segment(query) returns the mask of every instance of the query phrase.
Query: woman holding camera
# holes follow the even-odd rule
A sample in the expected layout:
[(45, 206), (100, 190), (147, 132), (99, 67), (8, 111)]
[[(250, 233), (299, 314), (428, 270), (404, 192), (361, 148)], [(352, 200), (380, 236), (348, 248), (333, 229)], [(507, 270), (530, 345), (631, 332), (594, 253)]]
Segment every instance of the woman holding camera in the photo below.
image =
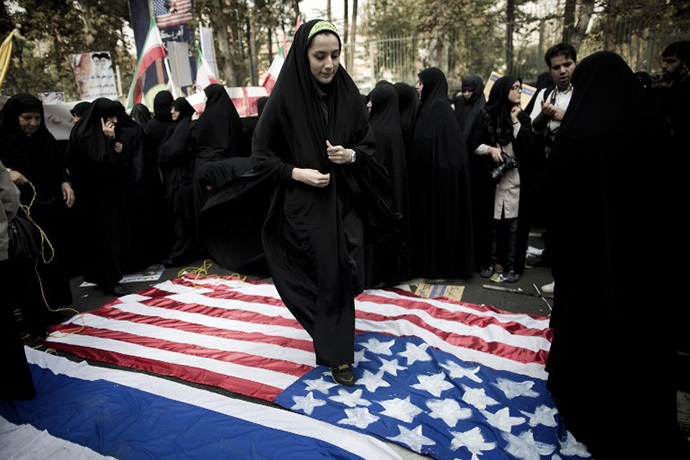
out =
[(506, 76), (497, 80), (491, 90), (487, 104), (478, 114), (468, 143), (473, 151), (472, 159), (475, 237), (476, 235), (475, 256), (483, 277), (488, 278), (494, 274), (495, 267), (500, 258), (504, 268), (504, 281), (517, 283), (523, 272), (529, 226), (526, 209), (526, 199), (529, 195), (529, 185), (532, 181), (530, 166), (533, 161), (534, 137), (529, 116), (520, 109), (522, 80), (511, 76)]

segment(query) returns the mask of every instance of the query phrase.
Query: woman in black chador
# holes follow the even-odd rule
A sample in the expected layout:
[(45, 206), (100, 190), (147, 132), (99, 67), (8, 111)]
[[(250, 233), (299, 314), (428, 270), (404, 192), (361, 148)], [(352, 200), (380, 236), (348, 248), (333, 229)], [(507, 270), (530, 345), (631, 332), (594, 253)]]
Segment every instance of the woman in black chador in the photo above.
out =
[(469, 137), (477, 114), (484, 106), (486, 102), (484, 94), (484, 84), (480, 76), (476, 75), (467, 75), (462, 80), (461, 94), (455, 98), (454, 104), (456, 119), (461, 129), (465, 142)]
[(73, 130), (70, 139), (68, 165), (74, 179), (75, 189), (80, 198), (84, 251), (86, 262), (85, 280), (99, 285), (106, 294), (124, 295), (129, 291), (118, 283), (122, 276), (120, 266), (124, 235), (123, 228), (126, 224), (126, 204), (127, 162), (125, 157), (119, 131), (116, 127), (121, 104), (105, 98), (99, 98), (92, 103)]
[(492, 88), (485, 108), (476, 115), (473, 129), (468, 143), (471, 149), (475, 248), (475, 259), (482, 269), (481, 276), (488, 278), (493, 275), (497, 261), (503, 262), (506, 282), (517, 282), (523, 274), (529, 231), (529, 217), (527, 207), (538, 161), (535, 157), (535, 140), (529, 116), (520, 109), (520, 104), (522, 81), (517, 77), (505, 76), (496, 81)]
[(173, 228), (174, 244), (163, 264), (170, 267), (180, 265), (189, 261), (195, 254), (194, 223), (191, 183), (193, 156), (190, 146), (191, 117), (194, 113), (194, 108), (181, 96), (173, 102), (172, 117), (175, 122), (173, 129), (169, 130), (161, 145), (159, 153), (159, 164), (162, 176), (166, 202), (173, 216)]
[(419, 104), (419, 94), (415, 88), (403, 82), (398, 82), (393, 85), (398, 95), (399, 110), (400, 116), (400, 121), (407, 160), (409, 166), (409, 158), (412, 151), (414, 132)]
[(23, 93), (12, 96), (6, 103), (0, 112), (0, 160), (10, 171), (11, 180), (20, 188), (22, 205), (31, 205), (30, 215), (45, 232), (55, 250), (55, 258), (50, 264), (44, 264), (40, 259), (37, 266), (41, 277), (49, 305), (55, 307), (72, 304), (72, 297), (68, 278), (65, 273), (63, 261), (68, 259), (64, 221), (68, 208), (73, 205), (75, 197), (66, 168), (64, 152), (59, 149), (56, 140), (46, 127), (42, 102), (32, 95)]
[[(270, 207), (264, 221), (262, 233), (263, 250), (274, 282), (285, 304), (313, 339), (317, 363), (330, 367), (335, 381), (344, 385), (354, 385), (355, 377), (350, 365), (354, 357), (354, 298), (362, 289), (364, 281), (363, 241), (365, 229), (387, 223), (399, 217), (392, 210), (392, 191), (386, 170), (373, 159), (374, 141), (357, 88), (339, 62), (341, 43), (334, 26), (326, 21), (315, 20), (302, 25), (298, 31), (279, 77), (255, 131), (252, 148), (253, 175), (245, 175), (214, 196), (204, 210), (201, 226), (205, 232), (242, 200), (242, 194), (251, 192), (257, 182), (262, 182), (271, 189)], [(243, 256), (251, 256), (245, 247), (232, 245), (229, 250), (244, 251)], [(260, 203), (254, 200), (253, 209)]]
[(444, 73), (436, 68), (429, 68), (419, 74), (418, 90), (421, 94), (421, 103), (414, 133), (413, 148), (409, 155), (408, 169), (410, 202), (410, 224), (413, 241), (416, 247), (413, 259), (413, 270), (417, 271), (416, 275), (428, 278), (454, 278), (470, 276), (473, 272), (472, 231), (469, 172), (467, 154), (460, 130), (448, 100), (448, 86)]
[[(678, 315), (688, 307), (671, 295), (679, 290), (664, 289), (664, 279), (683, 239), (674, 229), (676, 217), (667, 211), (681, 206), (671, 188), (681, 181), (678, 174), (653, 152), (669, 152), (669, 133), (656, 105), (638, 83), (623, 58), (611, 52), (598, 52), (582, 60), (574, 71), (572, 82), (575, 90), (547, 163), (546, 177), (551, 185), (552, 210), (553, 275), (556, 282), (554, 307), (551, 322), (554, 334), (546, 369), (549, 374), (547, 385), (568, 428), (596, 459), (687, 459), (689, 453), (679, 454), (674, 361), (678, 332), (688, 324)], [(652, 298), (645, 289), (637, 287), (638, 277), (647, 287), (656, 287)]]
[[(401, 213), (405, 220), (408, 213), (407, 168), (404, 141), (401, 127), (397, 92), (392, 84), (385, 82), (380, 82), (368, 95), (370, 111), (369, 121), (376, 140), (375, 159), (385, 167), (390, 175), (394, 193), (394, 208), (395, 212)], [(391, 246), (391, 242), (401, 241), (401, 235), (384, 234), (376, 236), (376, 241), (367, 246), (367, 285), (372, 286), (382, 283), (391, 286), (399, 284), (400, 280), (409, 278), (410, 273), (409, 256), (399, 254), (399, 248), (395, 244)], [(403, 226), (404, 235), (408, 233)]]

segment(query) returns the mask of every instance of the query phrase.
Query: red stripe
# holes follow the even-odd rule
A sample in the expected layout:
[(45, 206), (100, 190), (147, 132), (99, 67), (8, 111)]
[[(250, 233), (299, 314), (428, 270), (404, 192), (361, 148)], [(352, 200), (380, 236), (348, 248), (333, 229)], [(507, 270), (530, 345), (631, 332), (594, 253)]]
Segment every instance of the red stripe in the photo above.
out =
[(143, 324), (152, 325), (210, 336), (228, 339), (239, 340), (250, 342), (267, 343), (309, 352), (314, 352), (312, 341), (300, 340), (279, 336), (269, 335), (257, 332), (247, 332), (235, 331), (172, 319), (166, 319), (156, 316), (150, 316), (123, 311), (114, 307), (89, 312), (89, 314), (100, 317)]
[[(460, 322), (472, 326), (478, 326), (483, 328), (490, 325), (498, 326), (510, 333), (515, 335), (541, 337), (550, 340), (552, 333), (550, 329), (542, 329), (530, 328), (516, 321), (511, 321), (503, 322), (492, 316), (480, 316), (475, 314), (464, 312), (452, 312), (440, 307), (435, 306), (426, 302), (422, 299), (407, 300), (403, 299), (393, 299), (386, 297), (369, 294), (363, 294), (357, 297), (357, 301), (377, 303), (381, 305), (390, 304), (410, 310), (421, 310), (433, 317), (440, 320)], [(465, 303), (459, 305), (467, 306)]]
[(501, 342), (488, 342), (481, 338), (474, 336), (470, 336), (460, 335), (439, 329), (431, 326), (415, 315), (386, 316), (358, 311), (357, 314), (358, 319), (373, 321), (383, 323), (387, 321), (398, 320), (404, 320), (416, 326), (426, 330), (432, 333), (451, 345), (477, 350), (523, 363), (531, 363), (533, 362), (545, 365), (548, 351), (540, 350), (536, 352), (524, 348), (508, 345)]
[(52, 348), (65, 351), (77, 356), (87, 359), (145, 371), (157, 375), (164, 375), (178, 378), (183, 380), (221, 388), (228, 391), (271, 401), (284, 390), (249, 380), (229, 376), (190, 366), (168, 363), (146, 358), (135, 357), (117, 352), (72, 345), (49, 341)]
[(199, 345), (176, 342), (115, 331), (87, 326), (78, 334), (82, 335), (114, 340), (122, 342), (135, 344), (150, 348), (168, 351), (182, 354), (251, 367), (255, 367), (281, 373), (300, 377), (312, 370), (312, 366), (304, 365), (284, 360), (259, 356), (237, 351), (228, 351), (204, 347)]
[(137, 79), (146, 72), (147, 68), (157, 59), (161, 59), (165, 58), (165, 51), (162, 44), (158, 44), (152, 48), (147, 50), (142, 56), (141, 62), (139, 66), (137, 74), (135, 77)]

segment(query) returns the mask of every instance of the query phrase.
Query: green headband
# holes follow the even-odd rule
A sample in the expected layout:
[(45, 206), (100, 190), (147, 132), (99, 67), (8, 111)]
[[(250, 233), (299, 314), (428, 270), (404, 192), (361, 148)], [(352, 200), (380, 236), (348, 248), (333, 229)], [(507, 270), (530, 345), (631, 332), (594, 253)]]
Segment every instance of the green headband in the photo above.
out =
[(307, 39), (308, 43), (314, 35), (320, 32), (324, 31), (328, 31), (332, 32), (337, 35), (338, 35), (336, 27), (330, 22), (326, 21), (320, 21), (315, 23), (309, 33)]

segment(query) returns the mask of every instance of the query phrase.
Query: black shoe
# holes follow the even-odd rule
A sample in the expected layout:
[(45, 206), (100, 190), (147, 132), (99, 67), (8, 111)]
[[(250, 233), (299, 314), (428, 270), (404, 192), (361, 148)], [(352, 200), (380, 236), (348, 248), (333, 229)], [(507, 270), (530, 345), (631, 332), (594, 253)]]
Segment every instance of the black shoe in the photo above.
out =
[(521, 275), (516, 273), (512, 270), (507, 273), (509, 274), (504, 275), (504, 281), (506, 282), (513, 283), (519, 281), (521, 277)]
[(494, 274), (495, 268), (494, 266), (489, 266), (491, 267), (485, 268), (480, 272), (480, 276), (484, 278), (489, 278)]
[(345, 364), (335, 367), (331, 367), (331, 371), (334, 382), (344, 386), (353, 386), (355, 383), (355, 376), (351, 367), (349, 364)]

